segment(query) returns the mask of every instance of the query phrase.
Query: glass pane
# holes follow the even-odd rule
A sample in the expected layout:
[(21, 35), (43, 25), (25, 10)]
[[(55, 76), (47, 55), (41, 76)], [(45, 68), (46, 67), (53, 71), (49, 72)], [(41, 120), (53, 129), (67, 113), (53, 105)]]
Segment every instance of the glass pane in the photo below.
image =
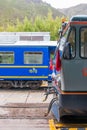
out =
[(0, 52), (0, 64), (13, 64), (14, 62), (14, 53), (12, 52)]
[(67, 40), (70, 44), (71, 50), (70, 48), (71, 52), (71, 58), (74, 58), (75, 56), (75, 49), (76, 51), (75, 47), (75, 43), (76, 45), (75, 40), (75, 29), (74, 26), (71, 30)]
[(42, 59), (43, 55), (42, 57), (42, 52), (25, 52), (24, 55), (24, 63), (27, 64), (42, 64)]
[(87, 58), (87, 27), (82, 28), (80, 29), (81, 39), (80, 38), (81, 50), (80, 48), (81, 52), (80, 55), (81, 53), (81, 57)]

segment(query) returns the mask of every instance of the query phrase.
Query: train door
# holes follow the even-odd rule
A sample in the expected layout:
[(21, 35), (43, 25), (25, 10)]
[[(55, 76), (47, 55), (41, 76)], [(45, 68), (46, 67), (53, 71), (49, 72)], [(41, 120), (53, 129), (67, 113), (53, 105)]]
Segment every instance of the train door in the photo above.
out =
[(87, 25), (85, 26), (80, 27), (79, 31), (80, 33), (80, 39), (79, 37), (80, 44), (79, 45), (80, 47), (79, 52), (80, 50), (79, 56), (80, 54), (80, 62), (79, 60), (80, 66), (79, 64), (81, 71), (80, 69), (80, 73), (79, 76), (80, 76), (81, 73), (81, 78), (79, 77), (81, 80), (80, 80), (79, 84), (80, 82), (80, 89), (84, 90), (82, 91), (87, 91)]
[(68, 34), (67, 43), (66, 41), (67, 47), (65, 44), (65, 50), (63, 54), (62, 61), (62, 71), (61, 69), (62, 73), (61, 74), (62, 78), (62, 82), (61, 82), (62, 84), (61, 89), (65, 91), (87, 91), (87, 86), (86, 88), (87, 82), (87, 52), (86, 48), (87, 36), (87, 27), (82, 27), (81, 24), (79, 28), (78, 26), (78, 29), (74, 27), (73, 26), (70, 30), (69, 36)]
[[(78, 80), (77, 82), (77, 77), (78, 69), (77, 71), (78, 65), (78, 60), (76, 60), (76, 30), (73, 26), (68, 32), (68, 37), (66, 41), (65, 42), (64, 51), (62, 57), (62, 61), (61, 76), (62, 77), (61, 80), (62, 78), (61, 85), (61, 89), (64, 91), (71, 91), (75, 90), (73, 91), (77, 90), (77, 86)], [(66, 35), (65, 36), (66, 38)]]

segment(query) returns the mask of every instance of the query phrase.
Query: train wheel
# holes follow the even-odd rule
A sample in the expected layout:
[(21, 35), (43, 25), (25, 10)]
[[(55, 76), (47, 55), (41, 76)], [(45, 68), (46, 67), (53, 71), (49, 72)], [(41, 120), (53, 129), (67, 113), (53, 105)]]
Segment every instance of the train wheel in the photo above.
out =
[(35, 90), (39, 89), (42, 83), (42, 81), (35, 81), (31, 82), (32, 83), (28, 86), (33, 90)]
[(31, 90), (36, 90), (40, 88), (39, 84), (38, 86), (35, 84), (32, 85), (30, 85), (29, 88), (33, 89)]

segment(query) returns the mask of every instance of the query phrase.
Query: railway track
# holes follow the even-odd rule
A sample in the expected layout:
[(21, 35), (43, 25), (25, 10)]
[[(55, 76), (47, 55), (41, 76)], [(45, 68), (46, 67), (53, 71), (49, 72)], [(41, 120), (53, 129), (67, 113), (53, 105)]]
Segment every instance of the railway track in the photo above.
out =
[(7, 118), (12, 119), (49, 119), (51, 115), (50, 115), (46, 117), (45, 115), (47, 111), (48, 107), (48, 103), (44, 104), (36, 103), (38, 104), (35, 103), (31, 104), (33, 103), (30, 104), (26, 106), (25, 107), (23, 103), (21, 106), (19, 104), (15, 104), (0, 106), (0, 113), (1, 111), (0, 115), (0, 119), (9, 119)]

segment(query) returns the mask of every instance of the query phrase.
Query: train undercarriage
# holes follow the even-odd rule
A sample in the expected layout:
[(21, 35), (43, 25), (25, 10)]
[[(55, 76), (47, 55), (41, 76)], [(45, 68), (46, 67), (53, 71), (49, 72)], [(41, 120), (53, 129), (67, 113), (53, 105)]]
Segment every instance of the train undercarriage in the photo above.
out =
[[(83, 94), (84, 95), (72, 95), (72, 97), (69, 97), (69, 94), (66, 98), (66, 95), (64, 95), (58, 94), (60, 95), (55, 95), (55, 96), (52, 100), (50, 104), (50, 109), (53, 116), (53, 117), (54, 118), (49, 120), (49, 124), (50, 130), (70, 130), (68, 129), (73, 130), (80, 130), (78, 129), (82, 130), (85, 129), (83, 130), (87, 130), (87, 104), (86, 106), (87, 102), (86, 104), (87, 95)], [(61, 97), (62, 95), (62, 99)]]
[(0, 81), (0, 88), (27, 88), (36, 89), (40, 88), (41, 84), (42, 86), (43, 81), (37, 81), (39, 80), (33, 81), (28, 80), (30, 81), (27, 80), (16, 80), (10, 81), (12, 80), (6, 81), (8, 80), (2, 80), (4, 81)]

